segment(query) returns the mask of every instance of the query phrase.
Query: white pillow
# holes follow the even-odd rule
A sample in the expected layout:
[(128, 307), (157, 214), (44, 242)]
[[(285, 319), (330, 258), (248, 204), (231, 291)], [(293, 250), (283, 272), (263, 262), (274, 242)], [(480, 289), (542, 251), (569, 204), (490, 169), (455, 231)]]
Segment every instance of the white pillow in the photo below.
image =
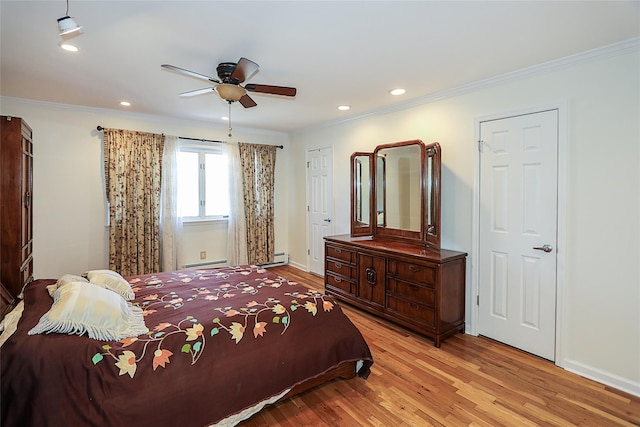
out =
[(89, 281), (85, 278), (81, 276), (72, 274), (63, 274), (57, 281), (57, 287), (59, 287), (63, 286), (68, 283), (77, 282), (87, 282)]
[(82, 335), (86, 332), (90, 338), (107, 341), (114, 341), (147, 333), (148, 329), (144, 322), (142, 309), (131, 305), (114, 292), (97, 286), (88, 286), (86, 282), (71, 282), (58, 289), (53, 295), (54, 301), (50, 310), (42, 316), (38, 324), (27, 333), (31, 335), (45, 333), (62, 333)]
[(86, 272), (85, 275), (90, 282), (101, 287), (109, 289), (121, 295), (125, 300), (132, 300), (136, 297), (129, 283), (117, 272), (110, 270), (92, 270)]
[(53, 297), (54, 292), (59, 288), (69, 283), (75, 282), (79, 282), (90, 283), (87, 279), (81, 276), (70, 274), (65, 274), (60, 277), (54, 285), (49, 285), (46, 287), (51, 297)]

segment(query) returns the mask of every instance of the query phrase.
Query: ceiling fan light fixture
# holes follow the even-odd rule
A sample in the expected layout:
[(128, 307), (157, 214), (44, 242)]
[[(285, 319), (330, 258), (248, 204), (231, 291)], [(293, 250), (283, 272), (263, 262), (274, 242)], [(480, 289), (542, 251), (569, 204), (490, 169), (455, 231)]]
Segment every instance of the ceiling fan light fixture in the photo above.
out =
[(239, 101), (246, 93), (245, 89), (237, 85), (225, 83), (221, 83), (216, 86), (215, 89), (219, 94), (222, 99), (229, 101)]
[(64, 36), (78, 31), (82, 29), (82, 26), (79, 26), (72, 17), (68, 16), (64, 16), (57, 19), (58, 27), (60, 36)]

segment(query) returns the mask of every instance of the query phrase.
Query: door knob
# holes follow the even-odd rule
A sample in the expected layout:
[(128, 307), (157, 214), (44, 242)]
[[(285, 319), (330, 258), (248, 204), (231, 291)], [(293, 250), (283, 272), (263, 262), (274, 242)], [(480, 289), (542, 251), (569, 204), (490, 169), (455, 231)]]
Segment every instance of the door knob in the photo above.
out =
[(550, 253), (553, 249), (552, 245), (546, 244), (541, 247), (533, 247), (533, 249), (537, 250), (541, 250), (548, 253), (549, 251)]
[(331, 219), (330, 218), (326, 218), (325, 220), (324, 218), (324, 221), (329, 223), (330, 221), (331, 223)]

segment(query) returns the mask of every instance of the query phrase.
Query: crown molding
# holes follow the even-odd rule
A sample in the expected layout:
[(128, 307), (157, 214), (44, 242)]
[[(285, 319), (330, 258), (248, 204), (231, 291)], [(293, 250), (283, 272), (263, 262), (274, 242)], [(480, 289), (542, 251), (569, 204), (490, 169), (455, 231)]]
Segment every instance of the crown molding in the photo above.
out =
[[(383, 115), (401, 111), (426, 104), (483, 89), (543, 74), (581, 64), (640, 51), (640, 36), (626, 40), (525, 68), (456, 87), (436, 92), (390, 106), (372, 110), (364, 113), (319, 124), (283, 132), (257, 128), (235, 127), (234, 130), (248, 133), (284, 136), (291, 135), (338, 125), (355, 121), (368, 117)], [(75, 105), (0, 96), (0, 106), (3, 100), (9, 100), (13, 102), (53, 109), (60, 109), (85, 113), (110, 115), (123, 118), (144, 120), (157, 123), (170, 123), (175, 125), (213, 127), (211, 121), (199, 120), (187, 120), (164, 116), (102, 108), (88, 107)]]
[[(18, 104), (37, 107), (46, 109), (61, 110), (98, 115), (107, 115), (132, 120), (130, 119), (153, 122), (152, 123), (180, 125), (185, 126), (197, 126), (219, 130), (218, 124), (211, 121), (199, 120), (186, 120), (168, 116), (155, 115), (129, 111), (124, 111), (112, 109), (91, 107), (28, 99), (0, 96), (0, 107), (5, 100)], [(234, 131), (250, 133), (262, 135), (271, 135), (287, 137), (289, 133), (265, 129), (234, 126)], [(227, 126), (226, 122), (221, 122), (220, 124)]]
[(475, 91), (543, 74), (581, 64), (632, 53), (640, 53), (640, 36), (626, 40), (539, 64), (511, 72), (480, 80), (456, 87), (436, 92), (400, 103), (341, 119), (331, 121), (320, 124), (302, 128), (291, 131), (292, 135), (309, 131), (333, 126), (359, 120), (368, 117), (383, 115), (404, 110)]

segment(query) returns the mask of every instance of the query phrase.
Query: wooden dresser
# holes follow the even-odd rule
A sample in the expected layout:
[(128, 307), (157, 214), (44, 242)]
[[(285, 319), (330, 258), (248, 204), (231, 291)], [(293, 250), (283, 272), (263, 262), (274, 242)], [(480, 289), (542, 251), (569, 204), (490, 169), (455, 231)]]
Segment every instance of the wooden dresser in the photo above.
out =
[(443, 339), (458, 332), (464, 333), (465, 321), (465, 271), (466, 253), (447, 250), (431, 250), (421, 244), (367, 236), (355, 238), (349, 235), (325, 236), (325, 293), (434, 339), (436, 348), (440, 346)]
[(32, 226), (33, 216), (32, 202), (33, 192), (33, 153), (32, 130), (21, 118), (1, 116), (0, 121), (1, 142), (0, 149), (0, 169), (1, 173), (0, 188), (0, 202), (2, 211), (0, 218), (0, 281), (13, 296), (17, 296), (21, 291), (24, 285), (33, 279), (33, 230)]

